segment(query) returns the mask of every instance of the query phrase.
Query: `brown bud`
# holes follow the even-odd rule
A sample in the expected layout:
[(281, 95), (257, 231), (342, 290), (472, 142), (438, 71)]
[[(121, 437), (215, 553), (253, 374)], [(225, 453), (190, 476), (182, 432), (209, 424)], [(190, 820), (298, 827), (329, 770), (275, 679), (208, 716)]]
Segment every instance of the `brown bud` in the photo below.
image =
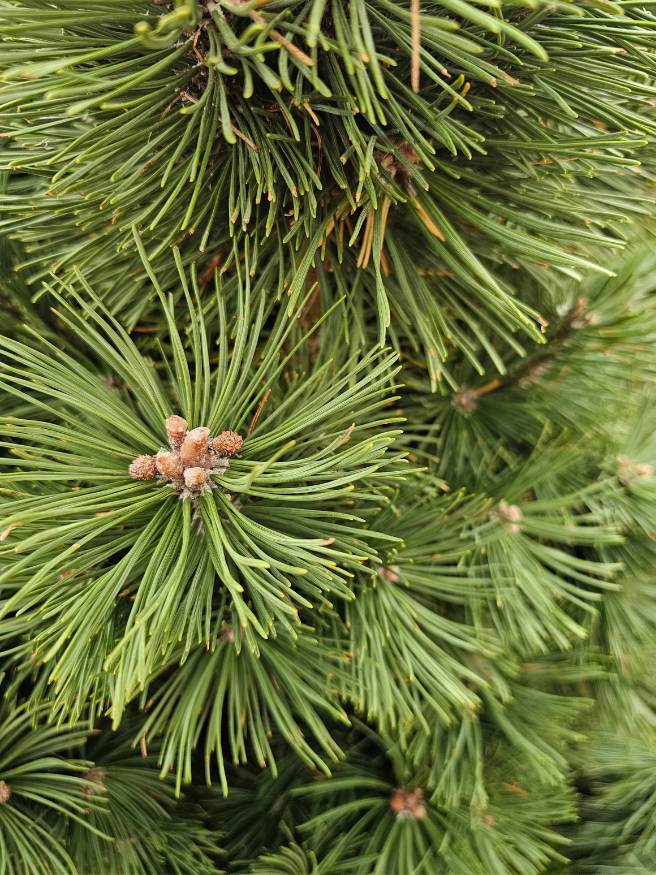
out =
[(209, 429), (205, 427), (197, 427), (188, 432), (184, 439), (180, 448), (180, 457), (184, 467), (204, 466), (205, 461), (208, 449), (209, 433)]
[(208, 483), (208, 472), (205, 468), (199, 467), (190, 467), (184, 470), (184, 481), (187, 488), (194, 491), (201, 491)]
[(172, 449), (179, 450), (186, 434), (188, 425), (185, 419), (175, 414), (168, 417), (166, 421), (166, 432), (169, 443)]
[(500, 517), (508, 521), (517, 522), (523, 520), (523, 514), (521, 510), (517, 505), (509, 504), (503, 501), (498, 504), (497, 512)]
[(147, 480), (154, 479), (157, 474), (157, 469), (155, 457), (148, 455), (139, 455), (129, 464), (129, 473), (132, 478), (138, 480)]
[(638, 463), (625, 456), (618, 457), (619, 473), (619, 479), (624, 485), (628, 485), (637, 480), (643, 480), (652, 478), (655, 472), (653, 467), (646, 463)]
[(393, 812), (399, 814), (405, 809), (405, 791), (399, 788), (399, 789), (394, 790), (390, 798), (390, 807)]
[(501, 501), (497, 507), (496, 514), (498, 518), (509, 523), (509, 531), (514, 534), (519, 532), (521, 528), (519, 524), (523, 518), (523, 514), (520, 508), (516, 505)]
[(90, 783), (81, 789), (82, 796), (87, 799), (105, 792), (106, 788), (103, 783), (104, 777), (104, 771), (99, 767), (92, 767), (83, 773), (81, 777)]
[(573, 329), (581, 329), (596, 324), (599, 320), (598, 315), (588, 309), (588, 299), (584, 297), (579, 297), (576, 302), (572, 312), (571, 325)]
[(11, 798), (12, 792), (10, 785), (3, 780), (0, 780), (0, 805), (7, 804)]
[(382, 580), (388, 582), (395, 583), (399, 581), (399, 567), (394, 565), (390, 566), (383, 566), (378, 569), (378, 573)]
[(389, 803), (391, 810), (401, 818), (413, 818), (417, 820), (421, 820), (425, 818), (427, 812), (425, 807), (423, 790), (419, 787), (411, 791), (401, 788), (397, 788), (392, 792)]
[(550, 368), (551, 363), (548, 359), (536, 362), (527, 369), (523, 375), (518, 380), (518, 385), (522, 388), (526, 388), (539, 382), (542, 376), (545, 375)]
[(452, 405), (458, 413), (465, 415), (470, 414), (475, 411), (478, 405), (478, 397), (475, 390), (467, 387), (463, 387), (452, 396)]
[(221, 633), (221, 639), (229, 643), (234, 643), (235, 639), (235, 634), (232, 626), (226, 626)]
[(175, 453), (168, 451), (160, 451), (156, 457), (156, 462), (157, 470), (160, 475), (171, 481), (180, 481), (183, 477), (183, 465), (180, 459)]
[(426, 815), (426, 810), (423, 801), (424, 797), (422, 788), (416, 788), (408, 793), (407, 804), (411, 814), (417, 819), (421, 819)]
[(211, 445), (215, 453), (220, 456), (232, 456), (239, 452), (243, 446), (244, 440), (238, 433), (231, 431), (224, 431), (212, 440)]

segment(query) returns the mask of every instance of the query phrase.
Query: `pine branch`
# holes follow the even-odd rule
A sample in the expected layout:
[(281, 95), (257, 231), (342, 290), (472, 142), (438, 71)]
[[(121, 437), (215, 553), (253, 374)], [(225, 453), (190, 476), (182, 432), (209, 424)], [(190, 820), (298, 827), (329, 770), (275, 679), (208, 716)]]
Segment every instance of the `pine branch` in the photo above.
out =
[[(30, 345), (2, 339), (2, 389), (33, 405), (29, 418), (3, 418), (5, 455), (0, 481), (20, 493), (5, 510), (3, 522), (4, 640), (25, 636), (51, 681), (58, 711), (77, 714), (89, 696), (94, 710), (112, 699), (118, 714), (174, 652), (182, 660), (196, 643), (214, 648), (224, 610), (233, 611), (251, 650), (277, 626), (294, 635), (300, 609), (353, 597), (349, 581), (354, 570), (376, 556), (375, 542), (387, 536), (367, 531), (352, 502), (385, 502), (387, 486), (400, 478), (399, 455), (389, 450), (396, 433), (386, 412), (393, 359), (381, 352), (340, 362), (318, 360), (304, 379), (294, 370), (296, 349), (307, 343), (309, 333), (294, 339), (294, 323), (280, 312), (268, 322), (268, 304), (250, 296), (247, 278), (231, 313), (217, 288), (217, 307), (222, 316), (215, 332), (209, 333), (196, 303), (187, 291), (189, 336), (180, 335), (170, 304), (161, 296), (171, 352), (170, 364), (153, 365), (81, 280), (83, 292), (68, 291), (75, 304), (53, 292), (61, 319), (114, 376), (111, 384), (42, 337)], [(173, 410), (181, 412), (204, 444), (183, 464), (174, 451), (162, 451), (149, 472), (134, 467), (166, 444), (165, 422)], [(223, 458), (208, 450), (207, 438), (227, 428), (247, 438), (238, 456)], [(80, 673), (79, 655), (87, 651), (86, 672)], [(265, 324), (269, 324), (265, 343), (255, 347)]]

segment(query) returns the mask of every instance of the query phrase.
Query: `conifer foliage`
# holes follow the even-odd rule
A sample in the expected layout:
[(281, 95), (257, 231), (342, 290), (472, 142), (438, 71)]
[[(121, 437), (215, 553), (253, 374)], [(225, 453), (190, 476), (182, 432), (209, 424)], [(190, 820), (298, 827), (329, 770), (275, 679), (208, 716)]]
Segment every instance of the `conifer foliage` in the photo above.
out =
[(650, 251), (656, 160), (656, 1), (644, 0), (232, 0), (0, 0), (0, 684), (0, 872), (9, 875), (517, 875), (654, 872), (656, 856), (656, 588), (656, 260)]

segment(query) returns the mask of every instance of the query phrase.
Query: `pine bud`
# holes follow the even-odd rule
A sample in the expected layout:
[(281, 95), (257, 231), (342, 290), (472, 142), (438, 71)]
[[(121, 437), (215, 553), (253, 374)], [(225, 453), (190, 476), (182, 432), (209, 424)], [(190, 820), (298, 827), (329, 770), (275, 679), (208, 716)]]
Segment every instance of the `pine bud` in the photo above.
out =
[(154, 456), (146, 455), (139, 455), (129, 464), (129, 473), (132, 478), (138, 480), (147, 480), (154, 479), (157, 474), (156, 460)]
[(392, 794), (390, 798), (390, 807), (395, 813), (399, 814), (403, 811), (405, 804), (405, 792), (401, 789), (396, 789)]
[(227, 626), (222, 630), (220, 638), (224, 641), (230, 643), (234, 643), (235, 639), (235, 634), (232, 626)]
[(185, 419), (175, 414), (168, 417), (165, 424), (167, 436), (170, 445), (173, 450), (179, 450), (186, 435), (188, 425)]
[(625, 456), (620, 456), (618, 459), (620, 481), (626, 486), (637, 480), (643, 480), (652, 478), (655, 472), (653, 467), (646, 463), (638, 463)]
[(12, 792), (10, 785), (3, 780), (0, 780), (0, 805), (7, 804), (11, 798)]
[(232, 456), (239, 452), (243, 446), (244, 440), (238, 433), (231, 431), (224, 431), (211, 441), (211, 446), (215, 453), (220, 456)]
[(164, 423), (171, 450), (160, 450), (156, 456), (141, 456), (134, 459), (130, 466), (130, 475), (137, 479), (151, 479), (159, 475), (168, 482), (183, 499), (191, 498), (195, 500), (207, 490), (214, 489), (215, 485), (209, 475), (222, 475), (229, 466), (229, 457), (240, 450), (243, 443), (242, 437), (237, 433), (228, 431), (223, 432), (211, 442), (209, 428), (202, 426), (187, 430), (187, 420), (173, 413)]
[(105, 792), (106, 788), (103, 783), (104, 777), (104, 771), (99, 767), (92, 767), (83, 773), (81, 777), (91, 783), (82, 788), (81, 795), (87, 799)]
[(198, 466), (203, 467), (207, 456), (209, 436), (209, 429), (205, 427), (197, 427), (188, 432), (183, 441), (180, 448), (180, 457), (185, 468)]
[(156, 462), (157, 470), (160, 475), (171, 481), (180, 481), (183, 477), (183, 465), (180, 459), (175, 453), (168, 451), (160, 451), (156, 457)]
[(501, 501), (497, 507), (496, 514), (498, 518), (509, 523), (509, 531), (514, 534), (519, 532), (521, 528), (519, 524), (523, 518), (523, 514), (520, 508), (516, 505)]
[(465, 415), (473, 413), (476, 409), (478, 405), (478, 397), (475, 390), (467, 387), (463, 387), (452, 396), (452, 405), (458, 413)]
[(416, 788), (411, 791), (402, 788), (398, 788), (393, 791), (389, 802), (391, 810), (401, 818), (406, 818), (411, 817), (417, 820), (421, 820), (425, 818), (426, 814), (426, 808), (424, 804), (424, 797), (422, 788)]
[(550, 360), (542, 360), (536, 362), (528, 368), (518, 381), (518, 385), (522, 388), (526, 388), (538, 382), (543, 375), (547, 373), (551, 365)]
[(200, 467), (190, 467), (184, 470), (184, 481), (187, 488), (192, 491), (199, 492), (201, 491), (207, 486), (209, 477), (207, 469)]
[(595, 324), (599, 321), (598, 315), (588, 309), (588, 299), (584, 297), (579, 297), (576, 302), (572, 312), (571, 327), (575, 329), (582, 329)]

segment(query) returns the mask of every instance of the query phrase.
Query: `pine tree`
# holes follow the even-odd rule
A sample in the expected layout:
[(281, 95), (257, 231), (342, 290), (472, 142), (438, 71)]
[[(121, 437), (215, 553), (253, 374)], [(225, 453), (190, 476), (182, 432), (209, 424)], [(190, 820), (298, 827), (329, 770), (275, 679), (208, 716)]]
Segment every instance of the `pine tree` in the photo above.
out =
[(321, 0), (0, 0), (0, 313), (0, 651), (3, 709), (0, 721), (0, 872), (10, 875), (535, 875), (652, 873), (656, 867), (656, 691), (650, 663), (656, 651), (656, 260), (649, 245), (654, 231), (656, 2), (645, 0)]

